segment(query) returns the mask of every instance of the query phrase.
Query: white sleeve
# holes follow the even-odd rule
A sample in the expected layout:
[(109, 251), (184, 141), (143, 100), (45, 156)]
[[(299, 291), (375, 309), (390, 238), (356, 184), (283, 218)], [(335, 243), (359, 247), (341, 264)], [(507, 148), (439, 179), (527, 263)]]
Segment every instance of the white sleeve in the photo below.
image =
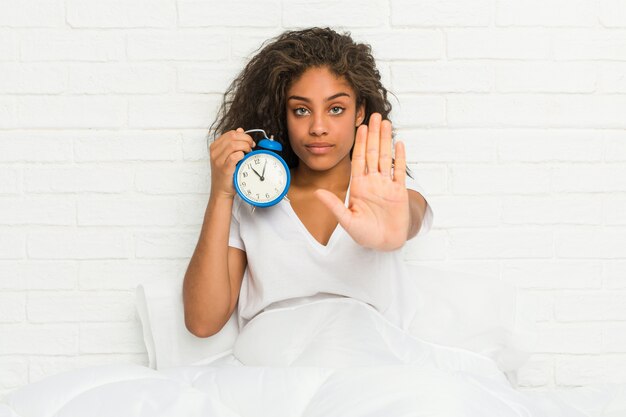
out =
[(426, 201), (426, 211), (422, 223), (421, 227), (419, 231), (416, 236), (421, 236), (429, 232), (432, 226), (433, 220), (433, 212), (430, 204), (422, 186), (413, 178), (412, 178), (407, 175), (406, 178), (406, 188), (417, 192), (421, 194)]
[(231, 214), (231, 218), (229, 234), (229, 239), (228, 246), (236, 248), (245, 251), (245, 246), (240, 234), (239, 208), (242, 202), (242, 200), (236, 195), (233, 202), (233, 206)]

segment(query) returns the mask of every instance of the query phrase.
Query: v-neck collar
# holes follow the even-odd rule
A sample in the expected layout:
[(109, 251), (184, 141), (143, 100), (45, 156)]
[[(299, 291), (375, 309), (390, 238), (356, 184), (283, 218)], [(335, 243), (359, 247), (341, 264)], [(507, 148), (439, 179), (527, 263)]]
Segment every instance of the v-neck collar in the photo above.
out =
[[(288, 214), (298, 226), (311, 244), (317, 250), (323, 253), (328, 253), (331, 249), (342, 232), (341, 230), (343, 229), (339, 223), (337, 223), (326, 245), (324, 245), (317, 240), (309, 231), (303, 223), (293, 208), (289, 200), (285, 198), (281, 201), (280, 205), (284, 207)], [(346, 193), (344, 204), (347, 208), (350, 194), (350, 180)]]

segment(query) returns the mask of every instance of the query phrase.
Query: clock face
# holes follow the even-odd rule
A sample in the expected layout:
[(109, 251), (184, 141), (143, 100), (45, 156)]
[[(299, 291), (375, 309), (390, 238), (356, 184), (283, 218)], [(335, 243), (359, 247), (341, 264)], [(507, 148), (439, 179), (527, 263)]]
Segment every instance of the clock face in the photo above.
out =
[(248, 154), (241, 162), (235, 172), (235, 185), (237, 190), (242, 197), (250, 203), (259, 206), (269, 206), (278, 202), (284, 195), (289, 184), (289, 173), (284, 162), (274, 154), (263, 150), (259, 150)]

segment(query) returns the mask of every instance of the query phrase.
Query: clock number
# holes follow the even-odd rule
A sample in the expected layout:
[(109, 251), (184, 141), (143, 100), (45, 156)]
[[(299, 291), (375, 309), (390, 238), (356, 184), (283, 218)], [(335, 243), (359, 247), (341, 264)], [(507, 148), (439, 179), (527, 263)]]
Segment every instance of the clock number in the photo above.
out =
[(246, 182), (242, 182), (241, 185), (243, 187), (247, 186), (246, 185)]
[(245, 178), (249, 175), (248, 174), (247, 172), (243, 172), (242, 176)]
[(255, 165), (259, 165), (260, 164), (260, 160), (258, 159), (254, 159), (254, 161)]
[(269, 193), (267, 193), (265, 194), (266, 198), (269, 198), (270, 197)]

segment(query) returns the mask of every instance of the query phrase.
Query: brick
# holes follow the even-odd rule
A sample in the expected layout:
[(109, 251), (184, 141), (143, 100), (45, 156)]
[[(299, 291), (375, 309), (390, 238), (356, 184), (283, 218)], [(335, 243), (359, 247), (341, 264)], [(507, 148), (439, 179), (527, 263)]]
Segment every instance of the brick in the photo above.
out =
[(244, 68), (249, 59), (263, 48), (267, 43), (271, 42), (271, 39), (279, 35), (281, 31), (275, 30), (269, 30), (262, 28), (260, 28), (252, 32), (243, 32), (232, 38), (230, 42), (231, 46), (230, 51), (231, 59), (228, 64), (232, 64), (241, 71)]
[(275, 0), (259, 2), (245, 1), (229, 3), (220, 3), (182, 0), (178, 2), (177, 6), (178, 14), (178, 27), (211, 27), (220, 26), (241, 28), (244, 27), (275, 27), (281, 25), (281, 6), (280, 2)]
[(18, 60), (19, 54), (19, 41), (16, 32), (12, 30), (6, 29), (0, 29), (0, 62), (10, 61), (14, 61)]
[(485, 0), (477, 0), (470, 2), (466, 2), (459, 0), (446, 0), (442, 1), (434, 0), (420, 0), (416, 1), (402, 0), (391, 0), (391, 26), (487, 26), (491, 23), (492, 9), (491, 1)]
[(42, 64), (38, 63), (32, 64), (12, 63), (0, 64), (0, 93), (11, 94), (59, 94), (67, 91), (67, 82), (68, 72), (64, 65), (56, 64)]
[(143, 233), (134, 233), (135, 249), (135, 258), (142, 258), (175, 259), (180, 258), (188, 259), (193, 252), (197, 242), (197, 233), (173, 232), (147, 232)]
[(0, 212), (4, 214), (0, 218), (0, 224), (9, 225), (76, 225), (76, 211), (74, 202), (65, 198), (58, 198), (47, 196), (45, 198), (37, 197), (25, 197), (17, 199), (4, 199), (0, 200)]
[(17, 169), (5, 168), (0, 167), (0, 194), (18, 194), (21, 188), (20, 186), (22, 181), (21, 174)]
[(517, 371), (518, 385), (521, 387), (539, 387), (548, 385), (552, 383), (554, 378), (554, 359), (549, 355), (545, 355), (533, 353), (529, 360)]
[(127, 291), (110, 292), (106, 291), (93, 292), (83, 291), (78, 292), (56, 291), (54, 292), (30, 292), (28, 296), (27, 311), (28, 320), (33, 323), (68, 322), (127, 322), (135, 319), (134, 300), (134, 294)]
[(502, 223), (507, 224), (553, 224), (600, 225), (603, 219), (597, 214), (602, 212), (602, 199), (594, 198), (584, 194), (579, 195), (524, 196), (516, 196), (504, 197), (502, 203)]
[(119, 196), (112, 196), (107, 198), (79, 197), (77, 201), (77, 222), (79, 226), (173, 226), (178, 224), (178, 215), (177, 211), (178, 203), (175, 199), (159, 198), (148, 199), (126, 198), (120, 201)]
[(601, 262), (593, 260), (588, 261), (568, 260), (525, 260), (506, 260), (501, 263), (502, 280), (509, 282), (518, 287), (522, 288), (550, 290), (556, 288), (563, 289), (567, 288), (574, 289), (599, 289), (602, 284), (602, 275), (603, 267)]
[(205, 65), (182, 65), (177, 68), (177, 83), (176, 88), (178, 92), (186, 93), (221, 94), (225, 92), (227, 88), (241, 70), (241, 68), (237, 66), (226, 64), (209, 64)]
[(447, 239), (445, 231), (439, 231), (433, 229), (423, 236), (419, 236), (407, 241), (403, 249), (403, 258), (407, 261), (442, 260), (446, 258), (446, 253)]
[(620, 289), (626, 289), (626, 261), (622, 260), (614, 260), (610, 261), (605, 261), (605, 274), (603, 283), (605, 288), (609, 289), (613, 288)]
[(449, 257), (455, 259), (482, 259), (505, 258), (550, 258), (553, 254), (553, 230), (545, 229), (524, 227), (526, 228), (487, 229), (449, 230), (450, 243), (448, 250)]
[(437, 269), (447, 271), (452, 273), (457, 272), (462, 274), (467, 273), (498, 279), (499, 271), (498, 261), (488, 260), (449, 260), (445, 259), (443, 260), (417, 261), (407, 262), (426, 266)]
[(0, 338), (0, 355), (18, 354), (23, 355), (40, 354), (53, 355), (57, 354), (62, 355), (77, 353), (78, 347), (78, 327), (74, 324), (35, 324), (31, 323), (25, 324), (0, 324), (0, 334), (7, 335), (11, 335), (11, 337), (4, 337)]
[(616, 227), (604, 229), (589, 227), (574, 227), (562, 230), (555, 232), (555, 249), (557, 257), (562, 258), (608, 259), (622, 258), (626, 257), (626, 234), (624, 230)]
[(182, 137), (182, 147), (183, 159), (186, 161), (209, 163), (209, 145), (213, 140), (213, 136), (209, 134), (205, 128), (200, 130), (186, 130), (181, 133)]
[(556, 358), (555, 367), (555, 379), (557, 384), (571, 386), (580, 385), (603, 384), (622, 384), (626, 382), (626, 355), (604, 356), (580, 356), (564, 355)]
[(20, 264), (19, 268), (20, 274), (23, 278), (26, 288), (32, 290), (70, 290), (77, 288), (78, 266), (75, 262), (67, 261), (41, 261), (29, 260)]
[(181, 225), (190, 226), (201, 226), (204, 221), (204, 217), (207, 209), (209, 196), (198, 195), (193, 198), (188, 198), (184, 199), (180, 198), (177, 199), (179, 205), (176, 210), (179, 214), (179, 221)]
[(626, 63), (616, 62), (594, 62), (598, 72), (597, 91), (600, 93), (622, 93), (620, 94), (626, 93), (626, 77), (623, 76), (626, 72)]
[(626, 30), (582, 29), (571, 29), (555, 32), (553, 40), (554, 56), (555, 60), (604, 60), (621, 61), (626, 60)]
[(401, 28), (386, 32), (374, 32), (370, 30), (355, 30), (351, 31), (354, 40), (371, 46), (373, 55), (377, 61), (402, 61), (437, 60), (442, 59), (445, 55), (445, 41), (443, 33), (439, 30), (435, 29), (399, 29)]
[(0, 260), (0, 290), (22, 290), (26, 289), (26, 283), (21, 268), (22, 262), (18, 260)]
[(49, 132), (0, 132), (0, 162), (69, 162), (73, 161), (73, 151), (72, 140), (67, 138), (59, 138), (58, 134)]
[(449, 62), (427, 63), (392, 63), (392, 84), (394, 93), (425, 93), (448, 92), (460, 93), (469, 92), (488, 92), (493, 89), (494, 81), (494, 70), (490, 65), (479, 63), (460, 63), (453, 61)]
[(523, 127), (544, 127), (585, 128), (589, 127), (606, 128), (615, 128), (626, 127), (626, 121), (620, 110), (626, 106), (626, 98), (618, 95), (568, 95), (564, 94), (554, 95), (522, 94), (495, 95), (465, 94), (447, 97), (447, 125), (453, 127), (480, 126)]
[(60, 27), (64, 25), (64, 11), (63, 2), (56, 0), (1, 0), (0, 5), (3, 11), (0, 15), (0, 26), (20, 28)]
[(436, 96), (420, 96), (402, 95), (398, 94), (399, 103), (395, 105), (391, 115), (395, 127), (405, 128), (409, 127), (442, 126), (446, 124), (446, 103), (444, 97)]
[(448, 176), (446, 168), (440, 165), (420, 164), (410, 164), (408, 165), (413, 177), (424, 189), (427, 196), (439, 195), (447, 193)]
[(109, 1), (105, 3), (94, 0), (66, 0), (66, 22), (73, 28), (163, 28), (176, 27), (176, 3), (169, 0), (135, 0), (131, 2), (125, 1)]
[(520, 289), (517, 293), (518, 314), (528, 318), (530, 322), (539, 322), (552, 321), (554, 318), (554, 295), (552, 291), (525, 289)]
[(5, 228), (0, 230), (0, 259), (23, 259), (26, 255), (26, 240), (25, 233), (19, 231)]
[(129, 100), (128, 120), (129, 128), (208, 128), (213, 112), (218, 109), (219, 98), (216, 96), (212, 97), (174, 97), (152, 98), (134, 98)]
[(24, 174), (24, 185), (26, 190), (31, 193), (72, 193), (85, 192), (118, 193), (132, 190), (133, 179), (130, 169), (120, 165), (114, 167), (82, 166), (67, 167), (60, 165), (56, 168), (26, 168)]
[(396, 140), (404, 141), (407, 154), (411, 156), (414, 160), (426, 162), (442, 162), (446, 163), (459, 162), (496, 162), (497, 140), (502, 133), (496, 130), (474, 129), (407, 129), (396, 132)]
[[(387, 22), (388, 10), (387, 2), (363, 2), (355, 0), (348, 0), (341, 2), (333, 2), (319, 1), (315, 2), (299, 0), (293, 0), (282, 4), (282, 25), (287, 28), (308, 26), (353, 27), (378, 27), (383, 25)], [(349, 19), (344, 18), (349, 15)]]
[(440, 196), (442, 197), (433, 197), (430, 202), (437, 217), (437, 226), (443, 228), (468, 227), (486, 227), (499, 225), (501, 216), (501, 206), (500, 199), (495, 197)]
[(143, 260), (127, 259), (125, 260), (101, 260), (80, 261), (78, 270), (80, 289), (85, 290), (122, 290), (135, 291), (138, 284), (160, 281), (183, 280), (188, 264), (188, 259), (182, 260)]
[(133, 61), (150, 60), (158, 60), (177, 61), (181, 60), (194, 61), (220, 61), (227, 60), (229, 56), (229, 40), (227, 36), (210, 32), (199, 32), (182, 30), (171, 33), (128, 34), (127, 47), (128, 59)]
[(0, 129), (9, 128), (13, 128), (17, 126), (17, 114), (16, 101), (12, 98), (6, 98), (0, 97)]
[(607, 181), (609, 174), (609, 170), (607, 165), (595, 164), (578, 164), (574, 165), (566, 164), (562, 164), (554, 168), (553, 183), (553, 189), (557, 192), (598, 192), (607, 191), (608, 186)]
[(498, 144), (498, 160), (506, 162), (546, 162), (550, 161), (577, 162), (601, 162), (603, 158), (604, 138), (602, 133), (592, 129), (562, 129), (557, 130), (531, 129), (509, 129), (499, 135)]
[(626, 4), (621, 0), (600, 0), (599, 5), (599, 20), (603, 27), (617, 28), (626, 27)]
[(621, 290), (575, 291), (564, 291), (556, 295), (555, 302), (555, 315), (557, 320), (562, 321), (596, 321), (619, 320), (626, 320), (626, 303), (623, 302), (626, 298), (626, 290)]
[(74, 64), (69, 67), (69, 84), (68, 91), (72, 94), (164, 94), (174, 91), (175, 85), (175, 69), (167, 65), (151, 64), (144, 64), (92, 63), (90, 64)]
[(115, 161), (173, 161), (181, 159), (181, 145), (179, 135), (175, 132), (144, 131), (122, 132), (113, 131), (109, 132), (96, 132), (81, 136), (75, 140), (74, 145), (75, 161), (80, 162)]
[(140, 168), (136, 170), (135, 183), (136, 190), (142, 193), (153, 194), (208, 193), (210, 190), (210, 168), (205, 164), (199, 165), (189, 163), (183, 166), (174, 166), (170, 165), (161, 167), (150, 167)]
[(28, 257), (32, 259), (80, 259), (127, 258), (130, 254), (130, 243), (125, 231), (90, 231), (80, 230), (74, 231), (69, 230), (56, 232), (32, 232), (27, 235), (27, 249)]
[(9, 292), (3, 291), (0, 295), (0, 323), (8, 323), (25, 321), (26, 315), (25, 313), (26, 309), (26, 292), (15, 291)]
[(66, 96), (54, 96), (32, 97), (19, 97), (17, 103), (17, 118), (20, 126), (31, 128), (117, 128), (125, 125), (127, 117), (127, 105), (125, 99), (112, 97)]
[(626, 352), (626, 323), (622, 322), (618, 322), (614, 323), (607, 323), (602, 326), (603, 344), (604, 351), (611, 353), (622, 353)]
[(515, 63), (496, 63), (495, 68), (495, 84), (497, 92), (517, 92), (522, 93), (526, 92), (569, 93), (591, 93), (596, 91), (596, 77), (597, 69), (594, 63), (556, 63), (534, 62), (517, 62)]
[(611, 225), (626, 225), (626, 198), (618, 196), (612, 195), (607, 195), (604, 199), (604, 209), (603, 218), (604, 224)]
[(118, 32), (51, 30), (33, 30), (28, 32), (20, 38), (20, 56), (22, 61), (87, 61), (91, 62), (118, 61), (125, 59), (125, 44), (124, 35)]
[(604, 352), (602, 327), (595, 324), (569, 323), (538, 323), (536, 327), (538, 335), (537, 344), (533, 351), (540, 353), (570, 353), (575, 354), (594, 353), (596, 354)]
[(0, 358), (0, 389), (6, 389), (17, 388), (26, 385), (28, 382), (28, 361), (26, 358), (17, 356), (13, 357), (12, 356)]
[(551, 59), (550, 38), (550, 32), (542, 28), (521, 28), (505, 29), (501, 28), (479, 29), (455, 29), (447, 30), (447, 56), (451, 59), (509, 59), (532, 60), (546, 60)]
[(141, 353), (146, 351), (143, 339), (142, 332), (141, 323), (137, 321), (126, 323), (113, 323), (81, 324), (80, 328), (79, 349), (80, 353)]
[(612, 130), (608, 130), (603, 132), (603, 136), (605, 139), (604, 160), (608, 162), (626, 161), (626, 132), (622, 131)]
[(550, 180), (552, 173), (549, 167), (526, 165), (494, 165), (490, 166), (484, 165), (476, 165), (460, 164), (451, 166), (451, 191), (456, 194), (524, 194), (545, 193), (550, 190)]
[(501, 26), (548, 26), (552, 27), (583, 26), (595, 26), (597, 21), (596, 2), (592, 0), (553, 0), (549, 2), (545, 2), (540, 0), (496, 0), (496, 25)]

